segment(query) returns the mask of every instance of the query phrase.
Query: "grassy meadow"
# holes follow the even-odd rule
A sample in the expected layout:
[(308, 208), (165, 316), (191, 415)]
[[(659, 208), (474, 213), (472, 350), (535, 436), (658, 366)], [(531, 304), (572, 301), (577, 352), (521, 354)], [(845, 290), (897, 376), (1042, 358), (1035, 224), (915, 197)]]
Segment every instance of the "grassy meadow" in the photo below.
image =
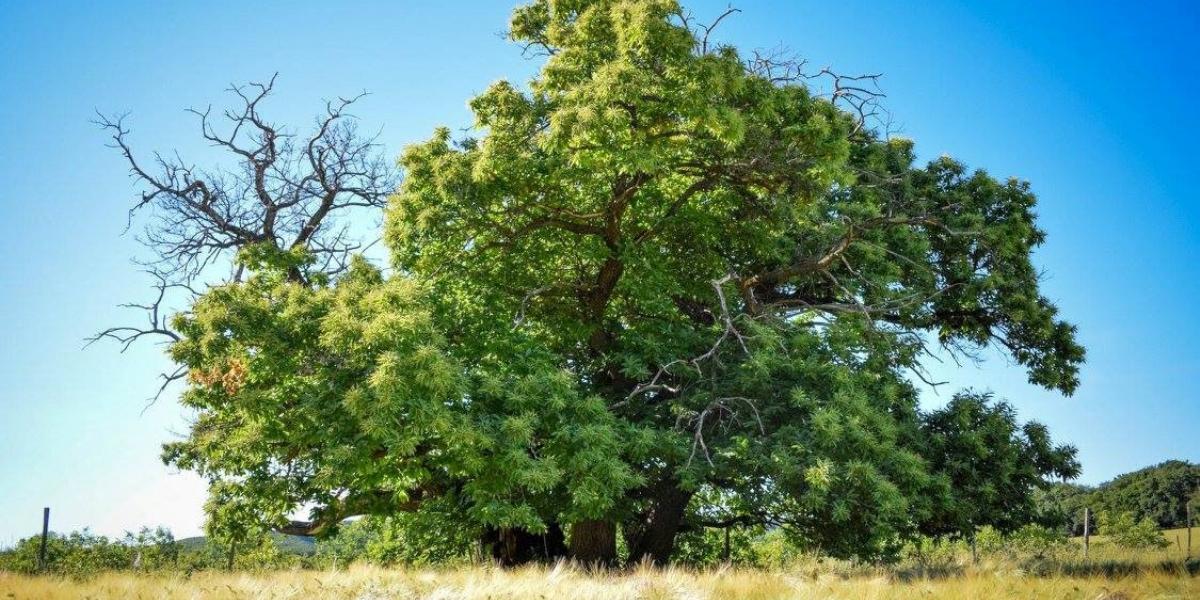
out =
[(891, 566), (868, 565), (807, 557), (773, 569), (722, 567), (707, 569), (641, 567), (630, 570), (596, 571), (568, 563), (507, 569), (484, 565), (439, 568), (383, 567), (361, 564), (325, 570), (287, 569), (232, 572), (217, 571), (137, 573), (109, 572), (83, 578), (22, 575), (0, 572), (0, 599), (218, 599), (239, 600), (352, 598), (357, 600), (412, 599), (463, 600), (544, 598), (549, 599), (860, 599), (985, 599), (1074, 598), (1090, 600), (1175, 599), (1200, 598), (1200, 560), (1187, 561), (1174, 544), (1177, 535), (1186, 545), (1186, 530), (1163, 532), (1174, 545), (1160, 550), (1131, 550), (1118, 548), (1100, 536), (1093, 538), (1089, 559), (1082, 559), (1081, 545), (1064, 548), (1053, 556), (1031, 557), (999, 553), (982, 555), (978, 563), (962, 552), (928, 556), (922, 561), (907, 560)]
[(1200, 598), (1200, 578), (1180, 570), (1149, 568), (1132, 572), (1040, 575), (1005, 566), (983, 564), (945, 577), (901, 577), (885, 571), (845, 574), (814, 567), (766, 571), (731, 568), (700, 571), (684, 569), (639, 569), (627, 572), (593, 573), (568, 565), (503, 570), (484, 566), (444, 570), (414, 570), (356, 566), (344, 570), (243, 573), (204, 572), (191, 575), (104, 574), (84, 581), (0, 574), (0, 597), (35, 599), (201, 598), (228, 599), (354, 598), (359, 599), (516, 599), (520, 598), (581, 599), (792, 599), (1042, 598), (1121, 599), (1148, 598)]

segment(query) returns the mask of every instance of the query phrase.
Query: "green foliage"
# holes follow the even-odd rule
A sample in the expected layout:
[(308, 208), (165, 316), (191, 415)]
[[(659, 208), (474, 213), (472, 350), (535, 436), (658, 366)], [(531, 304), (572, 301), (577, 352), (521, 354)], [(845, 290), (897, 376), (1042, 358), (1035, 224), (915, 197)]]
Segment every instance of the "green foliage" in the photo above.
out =
[(1069, 545), (1069, 540), (1062, 532), (1048, 527), (1031, 523), (1023, 526), (1014, 531), (1010, 537), (1010, 545), (1019, 553), (1029, 555), (1037, 559), (1047, 558), (1058, 552), (1065, 550)]
[[(975, 549), (980, 558), (993, 558), (1032, 565), (1059, 558), (1068, 558), (1079, 551), (1061, 531), (1041, 525), (1029, 523), (1007, 533), (991, 525), (982, 526), (974, 533)], [(969, 535), (954, 536), (922, 536), (908, 543), (904, 550), (904, 557), (926, 571), (949, 570), (972, 558)]]
[(752, 554), (755, 565), (765, 568), (782, 568), (800, 561), (804, 555), (803, 551), (791, 543), (787, 535), (781, 529), (773, 529), (761, 534), (752, 540)]
[[(751, 527), (729, 527), (729, 554), (728, 561), (735, 564), (744, 564), (757, 565), (773, 559), (782, 560), (784, 556), (790, 556), (794, 548), (784, 540), (780, 532), (771, 534), (771, 543), (766, 542), (767, 534), (760, 525)], [(725, 562), (725, 528), (702, 528), (681, 534), (677, 539), (677, 545), (672, 559), (687, 565), (711, 567)]]
[[(1056, 482), (1038, 491), (1033, 496), (1037, 515), (1036, 520), (1041, 524), (1059, 529), (1069, 535), (1076, 536), (1083, 535), (1084, 529), (1083, 517), (1085, 508), (1092, 508), (1093, 488), (1086, 486), (1062, 482)], [(1095, 510), (1089, 512), (1091, 530), (1095, 531), (1096, 525)]]
[[(969, 554), (970, 550), (968, 545), (964, 540), (951, 538), (947, 536), (932, 537), (921, 535), (907, 541), (901, 551), (901, 557), (904, 561), (915, 565), (919, 571), (929, 573), (945, 572), (955, 567), (964, 556)], [(985, 547), (991, 552), (996, 552), (1005, 548), (1006, 540), (993, 529), (984, 528), (982, 535), (985, 541), (980, 551)]]
[(932, 517), (921, 528), (931, 535), (954, 534), (969, 536), (982, 526), (989, 525), (1003, 532), (1014, 531), (1041, 518), (1034, 493), (1049, 487), (1048, 477), (1074, 478), (1079, 474), (1079, 467), (1073, 446), (1053, 446), (1045, 427), (1035, 422), (1019, 425), (1013, 408), (1005, 402), (992, 402), (990, 394), (966, 393), (957, 394), (946, 406), (929, 414), (922, 424), (929, 462), (938, 480), (939, 488)]
[[(209, 532), (216, 542), (260, 548), (270, 528), (332, 535), (347, 516), (375, 516), (326, 548), (328, 557), (362, 546), (375, 560), (415, 562), (451, 557), (485, 531), (587, 531), (582, 522), (630, 530), (662, 518), (702, 520), (718, 513), (748, 525), (741, 536), (778, 523), (796, 547), (847, 557), (892, 556), (919, 528), (963, 532), (989, 522), (1007, 531), (1021, 524), (1044, 475), (1074, 475), (1073, 449), (1052, 446), (1043, 426), (1017, 426), (1010, 408), (967, 393), (945, 410), (922, 416), (911, 380), (931, 340), (956, 353), (998, 342), (1038, 385), (1072, 394), (1085, 353), (1053, 304), (1040, 295), (1031, 253), (1043, 240), (1028, 183), (998, 180), (946, 157), (918, 166), (911, 141), (886, 139), (797, 79), (779, 82), (732, 47), (706, 47), (670, 0), (538, 0), (515, 10), (510, 30), (514, 42), (547, 50), (547, 60), (526, 89), (501, 80), (471, 101), (476, 128), (458, 140), (445, 128), (403, 152), (406, 180), (387, 210), (385, 235), (395, 273), (389, 277), (360, 259), (336, 279), (295, 277), (312, 258), (301, 247), (285, 253), (255, 244), (241, 250), (245, 279), (211, 289), (174, 323), (182, 338), (170, 353), (190, 374), (181, 402), (197, 414), (188, 438), (165, 446), (164, 460), (210, 479)], [(710, 533), (684, 538), (680, 556), (711, 557)], [(441, 550), (428, 524), (457, 531)], [(298, 507), (312, 507), (307, 522), (290, 522)]]
[[(1095, 503), (1093, 510), (1106, 511), (1114, 513), (1131, 512), (1137, 520), (1149, 519), (1162, 529), (1186, 526), (1187, 502), (1200, 492), (1200, 466), (1185, 461), (1173, 460), (1120, 476), (1096, 489), (1093, 498)], [(1200, 504), (1193, 507), (1193, 513), (1200, 512)]]
[(1099, 516), (1100, 533), (1106, 536), (1119, 547), (1135, 549), (1152, 548), (1162, 548), (1171, 544), (1162, 535), (1154, 521), (1145, 517), (1138, 519), (1130, 512), (1115, 513), (1101, 512)]
[[(105, 571), (131, 569), (156, 570), (176, 567), (181, 551), (171, 532), (162, 528), (153, 529), (143, 528), (137, 532), (129, 532), (123, 538), (115, 540), (83, 530), (67, 534), (51, 533), (47, 539), (45, 573), (82, 577)], [(22, 539), (11, 549), (0, 552), (0, 571), (27, 573), (39, 572), (39, 554), (42, 540), (40, 535)]]
[(468, 514), (484, 525), (540, 528), (543, 514), (588, 515), (607, 508), (637, 479), (618, 457), (617, 423), (596, 398), (581, 397), (565, 374), (533, 352), (496, 364), (469, 368), (446, 353), (444, 337), (434, 329), (430, 313), (422, 307), (426, 292), (415, 282), (399, 277), (384, 281), (378, 271), (359, 259), (336, 286), (304, 287), (289, 280), (284, 271), (262, 270), (241, 283), (213, 289), (176, 323), (187, 338), (172, 347), (173, 357), (189, 366), (192, 385), (181, 400), (201, 414), (189, 440), (165, 446), (164, 460), (210, 477), (209, 535), (220, 541), (259, 538), (268, 527), (285, 525), (295, 505), (316, 503), (313, 518), (330, 529), (347, 514), (389, 514), (412, 504), (425, 485), (469, 500)]
[(1096, 531), (1095, 515), (1101, 512), (1118, 513), (1131, 513), (1136, 520), (1151, 519), (1160, 530), (1186, 526), (1187, 506), (1190, 498), (1193, 503), (1193, 516), (1200, 512), (1200, 503), (1195, 500), (1200, 492), (1200, 466), (1184, 461), (1172, 460), (1122, 475), (1097, 487), (1082, 486), (1063, 483), (1055, 484), (1036, 498), (1040, 520), (1045, 523), (1063, 527), (1073, 535), (1083, 535), (1083, 508), (1090, 508), (1093, 516), (1092, 531)]
[(337, 534), (317, 541), (315, 558), (317, 564), (335, 566), (356, 562), (366, 562), (385, 565), (403, 564), (408, 565), (444, 564), (469, 560), (475, 548), (477, 536), (468, 528), (462, 527), (461, 519), (448, 514), (430, 518), (429, 512), (381, 517), (367, 517), (353, 521), (339, 528)]

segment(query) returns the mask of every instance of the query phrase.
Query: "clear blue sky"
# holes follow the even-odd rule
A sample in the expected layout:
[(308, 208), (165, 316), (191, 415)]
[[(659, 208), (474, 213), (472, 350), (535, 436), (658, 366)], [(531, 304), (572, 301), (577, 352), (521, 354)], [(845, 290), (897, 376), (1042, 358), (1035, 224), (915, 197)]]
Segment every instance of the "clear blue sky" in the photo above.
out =
[[(164, 359), (160, 348), (139, 346), (122, 356), (110, 345), (81, 350), (83, 337), (127, 317), (115, 304), (145, 298), (148, 283), (129, 262), (138, 245), (121, 232), (135, 192), (120, 160), (89, 120), (94, 109), (131, 112), (132, 142), (143, 151), (180, 149), (184, 155), (208, 156), (183, 108), (221, 101), (227, 84), (281, 75), (268, 113), (282, 123), (307, 124), (326, 97), (368, 90), (374, 94), (355, 111), (367, 127), (383, 127), (383, 141), (392, 156), (439, 125), (466, 126), (468, 98), (502, 76), (524, 82), (535, 67), (502, 39), (509, 2), (130, 2), (0, 2), (0, 412), (0, 547), (38, 528), (41, 506), (52, 505), (54, 529), (86, 527), (112, 535), (143, 524), (166, 524), (183, 536), (200, 531), (203, 485), (193, 474), (171, 472), (158, 461), (158, 445), (185, 428), (184, 414), (170, 396), (141, 413)], [(1192, 307), (1200, 294), (1200, 192), (1200, 109), (1200, 5), (1193, 2), (799, 2), (740, 0), (744, 13), (725, 23), (719, 36), (746, 49), (784, 44), (819, 66), (831, 65), (844, 72), (883, 72), (889, 110), (925, 159), (947, 153), (999, 176), (1015, 175), (1032, 181), (1049, 241), (1035, 257), (1047, 274), (1044, 290), (1079, 327), (1089, 355), (1078, 394), (1070, 399), (1029, 387), (1021, 370), (995, 359), (980, 368), (938, 369), (956, 384), (993, 390), (1017, 405), (1023, 418), (1045, 421), (1057, 439), (1078, 445), (1087, 484), (1172, 457), (1200, 462), (1200, 403), (1194, 389), (1200, 370), (1200, 317)], [(716, 16), (727, 0), (689, 2), (699, 16)]]

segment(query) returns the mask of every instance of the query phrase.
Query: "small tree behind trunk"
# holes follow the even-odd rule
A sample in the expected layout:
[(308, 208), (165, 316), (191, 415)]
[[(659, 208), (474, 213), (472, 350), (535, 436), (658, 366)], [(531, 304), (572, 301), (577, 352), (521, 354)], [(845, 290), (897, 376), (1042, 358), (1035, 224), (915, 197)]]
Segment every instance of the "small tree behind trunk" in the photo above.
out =
[(557, 523), (549, 523), (546, 533), (536, 534), (520, 528), (493, 528), (486, 530), (481, 540), (485, 555), (489, 553), (492, 559), (502, 566), (515, 566), (535, 562), (551, 562), (567, 556), (568, 551), (563, 530)]

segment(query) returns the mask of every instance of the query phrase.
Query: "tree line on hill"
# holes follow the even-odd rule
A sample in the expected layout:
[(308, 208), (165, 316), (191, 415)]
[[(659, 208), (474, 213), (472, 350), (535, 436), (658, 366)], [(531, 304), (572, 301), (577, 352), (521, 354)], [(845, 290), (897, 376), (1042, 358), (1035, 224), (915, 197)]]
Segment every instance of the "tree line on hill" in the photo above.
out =
[(1095, 486), (1058, 482), (1037, 494), (1037, 501), (1043, 522), (1065, 528), (1071, 535), (1084, 535), (1084, 509), (1088, 508), (1091, 515), (1090, 530), (1097, 532), (1099, 514), (1128, 514), (1138, 521), (1147, 520), (1160, 529), (1186, 527), (1190, 503), (1192, 519), (1196, 519), (1200, 508), (1200, 465), (1182, 460), (1171, 460), (1119, 476), (1108, 482)]

